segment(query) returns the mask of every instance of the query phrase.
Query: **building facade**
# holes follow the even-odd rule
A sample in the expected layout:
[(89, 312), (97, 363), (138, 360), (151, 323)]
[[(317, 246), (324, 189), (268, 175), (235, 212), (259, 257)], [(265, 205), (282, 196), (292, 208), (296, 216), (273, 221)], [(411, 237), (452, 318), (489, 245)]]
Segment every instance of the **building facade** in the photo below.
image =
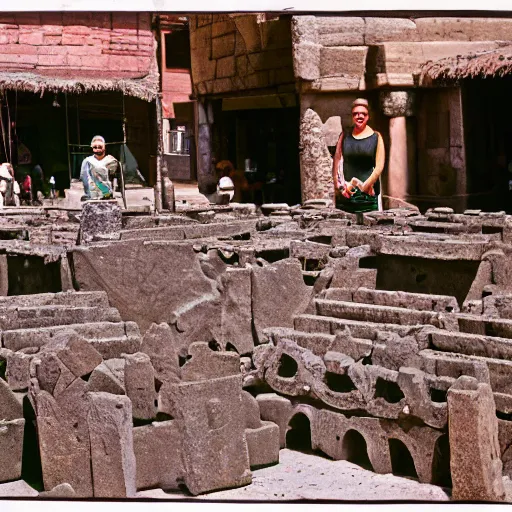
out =
[[(474, 77), (469, 70), (463, 79), (433, 79), (424, 69), (438, 61), (491, 53), (499, 60), (504, 48), (512, 39), (512, 18), (429, 17), (279, 16), (255, 15), (204, 15), (191, 17), (191, 46), (193, 87), (201, 106), (199, 138), (198, 179), (205, 184), (212, 175), (212, 160), (228, 158), (240, 169), (251, 156), (247, 144), (262, 135), (242, 132), (238, 119), (249, 115), (249, 110), (272, 104), (277, 126), (285, 125), (290, 147), (298, 156), (295, 170), (290, 156), (287, 187), (300, 184), (300, 200), (330, 196), (332, 192), (331, 153), (343, 126), (346, 130), (351, 124), (350, 105), (355, 98), (362, 96), (370, 101), (370, 125), (383, 134), (387, 152), (386, 167), (382, 180), (385, 207), (414, 203), (422, 209), (442, 205), (451, 206), (459, 211), (469, 208), (499, 209), (505, 201), (500, 193), (507, 178), (506, 169), (512, 157), (507, 148), (508, 125), (504, 120), (510, 103), (506, 94), (508, 79), (479, 71)], [(274, 129), (270, 108), (259, 123), (268, 134)], [(286, 138), (279, 132), (274, 143), (281, 153), (286, 145)], [(226, 128), (222, 125), (230, 109), (237, 111), (235, 118)], [(505, 115), (489, 116), (494, 102)], [(271, 164), (263, 160), (266, 172), (274, 172)]]

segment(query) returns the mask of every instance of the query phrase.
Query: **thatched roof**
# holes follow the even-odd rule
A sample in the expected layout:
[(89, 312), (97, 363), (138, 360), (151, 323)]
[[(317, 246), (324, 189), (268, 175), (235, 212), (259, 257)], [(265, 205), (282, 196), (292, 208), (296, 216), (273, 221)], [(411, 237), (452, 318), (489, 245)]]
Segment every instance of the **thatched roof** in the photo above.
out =
[(468, 78), (483, 77), (502, 77), (506, 75), (512, 74), (512, 45), (508, 45), (497, 49), (465, 55), (459, 55), (425, 63), (421, 68), (421, 80), (456, 80)]
[(0, 72), (0, 90), (14, 90), (37, 93), (42, 96), (45, 92), (54, 93), (60, 93), (81, 94), (89, 92), (110, 91), (117, 91), (147, 101), (151, 101), (155, 99), (158, 93), (159, 87), (158, 75), (151, 73), (141, 78), (125, 77), (114, 78), (105, 78), (89, 76), (55, 76), (26, 72)]

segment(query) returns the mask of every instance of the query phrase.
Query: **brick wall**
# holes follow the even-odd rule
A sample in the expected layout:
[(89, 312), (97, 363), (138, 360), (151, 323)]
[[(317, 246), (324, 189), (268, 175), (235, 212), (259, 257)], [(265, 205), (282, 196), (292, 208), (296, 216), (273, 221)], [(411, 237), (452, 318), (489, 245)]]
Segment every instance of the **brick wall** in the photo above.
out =
[(289, 19), (275, 19), (267, 20), (265, 16), (257, 14), (227, 15), (209, 15), (191, 16), (189, 23), (191, 38), (192, 79), (194, 88), (198, 94), (220, 94), (255, 89), (275, 88), (294, 85), (293, 66), (291, 51), (291, 35)]
[(164, 68), (162, 72), (162, 88), (164, 107), (164, 117), (169, 118), (175, 117), (174, 114), (173, 102), (185, 102), (190, 101), (189, 97), (192, 92), (192, 87), (190, 73), (173, 71)]
[(0, 14), (0, 69), (7, 71), (24, 71), (63, 76), (69, 76), (80, 73), (93, 75), (96, 69), (110, 72), (103, 77), (139, 77), (148, 74), (154, 55), (155, 42), (151, 29), (151, 15), (146, 13), (20, 13)]

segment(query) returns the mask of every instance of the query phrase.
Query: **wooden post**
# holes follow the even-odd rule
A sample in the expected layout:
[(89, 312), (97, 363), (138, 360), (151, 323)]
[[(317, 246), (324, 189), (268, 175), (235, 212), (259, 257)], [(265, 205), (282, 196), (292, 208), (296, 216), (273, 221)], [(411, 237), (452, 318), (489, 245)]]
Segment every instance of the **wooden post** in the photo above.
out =
[(159, 92), (156, 98), (156, 110), (157, 132), (157, 147), (156, 170), (155, 199), (155, 210), (159, 213), (162, 209), (162, 177), (163, 155), (163, 141), (162, 118), (162, 106), (161, 93)]

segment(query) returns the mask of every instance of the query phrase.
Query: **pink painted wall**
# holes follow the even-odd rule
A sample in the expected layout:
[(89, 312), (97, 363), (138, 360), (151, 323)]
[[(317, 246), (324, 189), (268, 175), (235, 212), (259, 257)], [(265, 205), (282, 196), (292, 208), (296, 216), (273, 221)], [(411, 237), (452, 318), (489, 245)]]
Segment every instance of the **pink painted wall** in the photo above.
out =
[(0, 70), (5, 71), (24, 71), (47, 75), (58, 76), (86, 75), (95, 76), (95, 70), (109, 71), (103, 78), (120, 77), (140, 77), (148, 74), (154, 55), (155, 41), (151, 29), (151, 15), (147, 13), (0, 13)]

